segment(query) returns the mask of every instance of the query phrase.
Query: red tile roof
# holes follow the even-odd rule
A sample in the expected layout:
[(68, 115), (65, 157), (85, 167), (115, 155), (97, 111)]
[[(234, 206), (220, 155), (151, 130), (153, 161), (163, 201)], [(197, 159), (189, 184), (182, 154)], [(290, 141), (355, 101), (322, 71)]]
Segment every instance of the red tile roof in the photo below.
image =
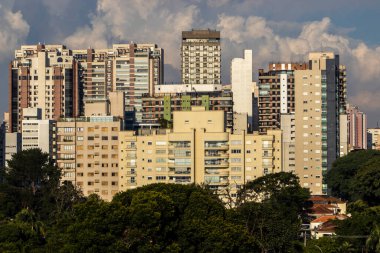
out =
[(313, 220), (313, 221), (310, 222), (313, 223), (324, 223), (330, 220), (338, 218), (337, 217), (337, 215), (325, 215)]
[(334, 211), (328, 208), (323, 205), (315, 205), (317, 206), (313, 206), (310, 210), (310, 213), (313, 214), (334, 214)]
[(347, 218), (347, 216), (345, 215), (324, 215), (326, 216), (322, 216), (310, 222), (313, 223), (324, 223), (328, 221), (337, 219), (339, 220), (343, 220)]
[(332, 221), (331, 219), (330, 221), (328, 221), (324, 223), (319, 227), (317, 228), (318, 232), (335, 232), (336, 227), (337, 227)]
[(346, 203), (346, 202), (340, 199), (334, 197), (322, 195), (314, 195), (309, 198), (310, 201), (315, 202), (320, 202), (337, 203)]

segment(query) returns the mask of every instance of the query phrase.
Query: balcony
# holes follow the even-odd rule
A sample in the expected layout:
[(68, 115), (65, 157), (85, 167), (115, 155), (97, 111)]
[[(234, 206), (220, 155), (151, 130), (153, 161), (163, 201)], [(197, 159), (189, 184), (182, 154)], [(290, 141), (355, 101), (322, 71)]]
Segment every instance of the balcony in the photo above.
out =
[(185, 184), (191, 183), (191, 177), (179, 177), (171, 176), (170, 175), (169, 180), (174, 183)]
[(227, 168), (223, 169), (217, 168), (211, 168), (209, 167), (205, 169), (205, 174), (210, 175), (220, 176), (224, 176), (228, 177), (229, 175), (229, 170)]
[(136, 150), (136, 146), (134, 145), (127, 145), (123, 147), (125, 148), (123, 149), (128, 150)]
[(213, 144), (205, 143), (205, 150), (227, 150), (229, 149), (229, 145), (226, 143), (221, 143)]
[(206, 151), (205, 154), (206, 159), (208, 157), (213, 157), (228, 158), (229, 156), (228, 152), (224, 152), (212, 151)]
[(209, 160), (205, 160), (204, 165), (207, 167), (228, 167), (229, 165), (228, 159), (211, 159), (213, 160), (207, 159)]
[(262, 149), (273, 149), (273, 145), (262, 145)]
[(127, 162), (126, 165), (128, 167), (136, 167), (136, 163)]
[(172, 174), (190, 174), (191, 172), (191, 168), (189, 167), (184, 168), (182, 167), (169, 167), (169, 173)]
[(173, 141), (175, 142), (171, 141), (173, 142), (169, 142), (169, 148), (190, 148), (191, 146), (191, 142), (189, 141)]
[(127, 185), (130, 186), (137, 186), (137, 182), (135, 181), (133, 181), (127, 180)]

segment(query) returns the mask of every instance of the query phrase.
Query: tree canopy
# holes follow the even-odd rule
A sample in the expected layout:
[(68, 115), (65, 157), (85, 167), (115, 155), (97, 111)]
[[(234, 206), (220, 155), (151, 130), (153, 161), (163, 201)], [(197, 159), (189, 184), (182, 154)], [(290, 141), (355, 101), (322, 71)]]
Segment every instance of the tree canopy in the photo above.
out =
[(327, 174), (326, 181), (331, 191), (331, 195), (353, 202), (360, 199), (365, 201), (371, 205), (380, 205), (380, 151), (372, 150), (361, 150), (363, 151), (350, 152), (348, 155), (338, 159), (334, 163), (332, 169)]
[[(50, 161), (48, 156), (39, 150), (26, 150), (13, 156), (5, 173), (5, 181), (0, 184), (0, 252), (190, 252), (302, 252), (298, 233), (303, 213), (307, 205), (308, 191), (300, 187), (296, 176), (288, 173), (272, 174), (251, 182), (239, 192), (239, 200), (233, 208), (227, 208), (217, 195), (204, 186), (171, 184), (153, 184), (119, 193), (109, 202), (105, 202), (95, 195), (84, 198), (78, 190), (70, 183), (60, 183), (60, 170)], [(258, 201), (249, 198), (255, 195), (264, 197)]]
[[(361, 150), (363, 151), (350, 152), (347, 156), (337, 159), (333, 165), (333, 167), (327, 174), (326, 180), (331, 190), (332, 195), (349, 201), (348, 212), (351, 214), (350, 218), (336, 222), (337, 228), (337, 237), (312, 242), (323, 249), (323, 252), (334, 252), (327, 249), (333, 249), (337, 252), (358, 252), (364, 250), (368, 252), (379, 252), (380, 238), (378, 235), (380, 220), (380, 151), (372, 150)], [(308, 247), (309, 252), (315, 252), (316, 247)], [(346, 245), (346, 249), (341, 249), (341, 245)], [(339, 245), (333, 248), (332, 245)]]

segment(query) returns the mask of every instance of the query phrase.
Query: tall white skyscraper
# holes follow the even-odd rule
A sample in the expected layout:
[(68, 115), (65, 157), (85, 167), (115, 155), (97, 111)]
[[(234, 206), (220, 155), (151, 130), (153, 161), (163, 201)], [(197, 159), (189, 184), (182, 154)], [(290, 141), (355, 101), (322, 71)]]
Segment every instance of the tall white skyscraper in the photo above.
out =
[(231, 65), (231, 83), (233, 95), (234, 107), (234, 112), (241, 114), (247, 114), (249, 127), (251, 127), (253, 122), (252, 117), (253, 107), (252, 98), (255, 84), (252, 81), (252, 50), (244, 50), (244, 58), (233, 58)]

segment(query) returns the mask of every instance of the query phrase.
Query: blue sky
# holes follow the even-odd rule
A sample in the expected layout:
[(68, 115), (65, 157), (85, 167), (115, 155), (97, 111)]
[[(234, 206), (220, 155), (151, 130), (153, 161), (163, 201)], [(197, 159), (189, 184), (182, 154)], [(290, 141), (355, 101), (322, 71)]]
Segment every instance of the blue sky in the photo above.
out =
[(215, 28), (221, 30), (222, 38), (222, 83), (230, 83), (230, 62), (233, 57), (243, 57), (243, 49), (252, 49), (254, 56), (254, 69), (267, 68), (267, 63), (275, 61), (300, 61), (306, 59), (308, 51), (321, 49), (332, 50), (340, 54), (341, 63), (348, 66), (348, 81), (349, 101), (368, 114), (369, 126), (375, 127), (380, 118), (380, 34), (378, 26), (380, 22), (380, 1), (375, 0), (238, 0), (72, 0), (0, 0), (0, 7), (0, 97), (0, 112), (7, 111), (7, 65), (12, 58), (14, 50), (22, 44), (34, 44), (40, 42), (48, 44), (65, 44), (73, 48), (88, 47), (101, 48), (116, 43), (132, 41), (139, 42), (153, 42), (165, 49), (165, 82), (179, 82), (179, 53), (181, 31), (193, 28)]

